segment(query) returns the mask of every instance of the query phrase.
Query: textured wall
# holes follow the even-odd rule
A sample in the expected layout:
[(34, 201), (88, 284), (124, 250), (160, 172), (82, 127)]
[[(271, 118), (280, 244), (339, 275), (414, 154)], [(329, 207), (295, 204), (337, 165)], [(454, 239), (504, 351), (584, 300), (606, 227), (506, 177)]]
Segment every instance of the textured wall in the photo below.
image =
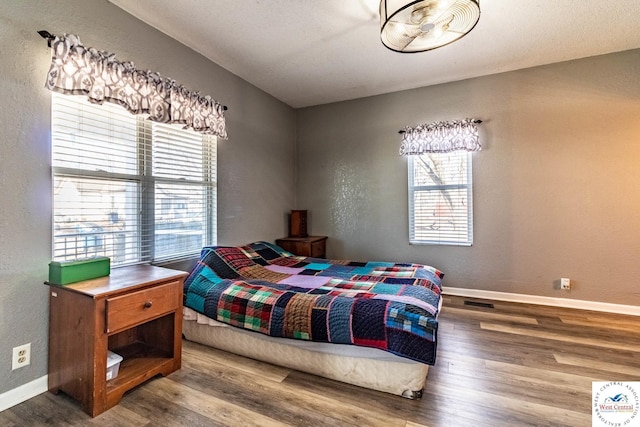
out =
[[(222, 244), (246, 243), (258, 239), (272, 240), (286, 233), (286, 214), (294, 205), (295, 115), (294, 110), (161, 33), (132, 17), (105, 0), (29, 1), (0, 2), (0, 98), (2, 102), (0, 124), (0, 394), (45, 375), (47, 370), (48, 312), (47, 288), (42, 284), (47, 277), (47, 266), (51, 256), (50, 93), (43, 87), (50, 60), (50, 51), (35, 31), (45, 29), (55, 34), (77, 33), (85, 45), (114, 52), (120, 60), (131, 60), (140, 68), (148, 68), (175, 79), (187, 87), (210, 95), (230, 107), (227, 115), (230, 140), (219, 142), (218, 151), (218, 242)], [(11, 347), (32, 342), (31, 365), (11, 372)]]
[[(640, 305), (640, 290), (637, 285), (640, 272), (640, 87), (640, 50), (624, 52), (374, 97), (298, 110), (298, 160), (297, 209), (309, 209), (311, 233), (327, 235), (329, 257), (421, 262), (437, 266), (446, 272), (445, 286)], [(400, 137), (396, 132), (406, 125), (476, 116), (485, 121), (480, 127), (484, 150), (473, 155), (475, 235), (473, 247), (408, 245), (407, 161), (398, 155)], [(553, 288), (559, 277), (571, 277), (575, 289), (567, 293)]]

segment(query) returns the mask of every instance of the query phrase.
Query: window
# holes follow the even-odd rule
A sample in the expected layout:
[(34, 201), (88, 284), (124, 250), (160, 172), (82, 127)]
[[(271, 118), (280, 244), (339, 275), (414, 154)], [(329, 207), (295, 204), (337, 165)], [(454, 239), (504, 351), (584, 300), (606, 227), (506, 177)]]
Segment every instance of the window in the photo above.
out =
[(135, 263), (176, 259), (197, 255), (203, 246), (216, 243), (216, 138), (185, 130), (175, 125), (158, 124), (130, 114), (123, 107), (113, 104), (95, 105), (78, 96), (66, 96), (52, 93), (52, 156), (54, 207), (53, 240), (53, 259), (58, 260), (74, 260), (97, 256), (109, 256), (113, 266)]
[(457, 151), (449, 153), (438, 153), (409, 156), (409, 223), (410, 243), (417, 244), (471, 245), (473, 241), (471, 152)]

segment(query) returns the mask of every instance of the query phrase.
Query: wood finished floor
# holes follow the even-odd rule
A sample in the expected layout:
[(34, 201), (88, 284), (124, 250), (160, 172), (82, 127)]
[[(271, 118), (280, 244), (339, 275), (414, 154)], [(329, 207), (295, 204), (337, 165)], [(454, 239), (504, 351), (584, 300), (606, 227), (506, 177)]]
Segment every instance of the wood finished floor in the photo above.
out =
[(0, 413), (0, 426), (84, 426), (369, 426), (399, 427), (444, 426), (591, 426), (591, 381), (640, 381), (640, 317), (627, 316), (530, 305), (496, 302), (493, 309), (463, 304), (469, 298), (445, 297), (440, 319), (438, 355), (436, 365), (430, 369), (424, 396), (421, 400), (414, 401), (341, 383), (235, 356), (186, 341), (183, 350), (183, 368), (165, 378), (157, 378), (127, 393), (119, 405), (93, 419), (84, 413), (76, 402), (62, 394), (44, 393), (28, 401)]

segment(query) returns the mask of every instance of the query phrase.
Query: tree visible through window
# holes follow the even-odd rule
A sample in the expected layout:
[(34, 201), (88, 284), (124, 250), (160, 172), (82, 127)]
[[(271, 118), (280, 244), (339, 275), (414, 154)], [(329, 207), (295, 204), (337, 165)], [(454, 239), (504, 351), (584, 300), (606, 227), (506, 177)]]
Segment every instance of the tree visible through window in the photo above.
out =
[(471, 245), (473, 241), (471, 152), (462, 151), (447, 153), (435, 153), (409, 156), (409, 212), (410, 242), (414, 244), (434, 244)]
[(114, 266), (118, 265), (178, 258), (197, 254), (204, 245), (216, 243), (216, 156), (215, 137), (184, 130), (177, 126), (154, 123), (129, 113), (123, 108), (114, 104), (94, 105), (78, 96), (66, 96), (52, 93), (52, 153), (54, 205), (53, 256), (55, 260), (76, 260), (100, 255), (110, 257)]

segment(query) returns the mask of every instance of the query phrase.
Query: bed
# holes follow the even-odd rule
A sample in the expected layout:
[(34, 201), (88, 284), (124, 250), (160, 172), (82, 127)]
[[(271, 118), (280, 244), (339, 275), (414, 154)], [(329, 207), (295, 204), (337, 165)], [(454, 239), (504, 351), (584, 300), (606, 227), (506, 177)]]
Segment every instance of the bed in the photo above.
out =
[(203, 248), (198, 262), (185, 281), (183, 334), (186, 339), (236, 354), (332, 379), (409, 398), (421, 398), (429, 366), (435, 364), (437, 337), (437, 316), (441, 307), (441, 271), (426, 265), (322, 259), (296, 256), (269, 242), (257, 242), (244, 246), (233, 247), (213, 246)]

